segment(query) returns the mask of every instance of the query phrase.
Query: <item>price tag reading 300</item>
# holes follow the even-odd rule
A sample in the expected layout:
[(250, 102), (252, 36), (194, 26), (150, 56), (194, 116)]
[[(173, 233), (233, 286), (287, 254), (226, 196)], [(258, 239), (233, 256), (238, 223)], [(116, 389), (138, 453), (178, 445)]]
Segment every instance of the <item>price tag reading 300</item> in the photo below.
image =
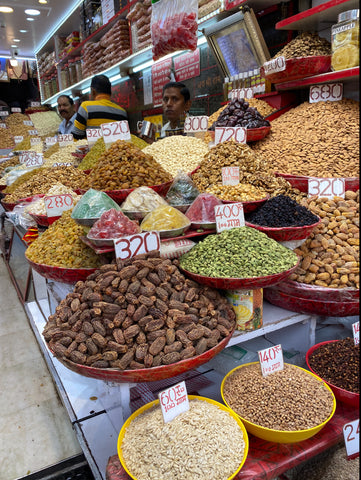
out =
[(164, 422), (166, 423), (172, 420), (181, 413), (189, 410), (189, 404), (187, 392), (185, 382), (183, 381), (159, 393), (158, 395), (163, 416)]
[(336, 196), (343, 197), (345, 196), (345, 180), (340, 178), (310, 178), (308, 181), (308, 195), (311, 196), (315, 195), (321, 197), (326, 197), (332, 199)]
[(48, 217), (61, 216), (64, 211), (71, 209), (74, 205), (73, 198), (71, 194), (63, 194), (61, 195), (45, 196), (44, 199), (46, 211)]
[(198, 132), (207, 131), (208, 127), (208, 116), (188, 116), (185, 120), (184, 127), (184, 131), (185, 133)]
[(283, 370), (284, 366), (282, 348), (280, 344), (257, 352), (258, 354), (261, 366), (262, 374), (264, 377), (268, 375), (277, 371)]
[(247, 138), (246, 129), (243, 127), (215, 127), (215, 145), (228, 141), (232, 139), (238, 143), (246, 143)]
[(216, 228), (218, 233), (231, 228), (239, 227), (243, 227), (245, 224), (244, 216), (243, 207), (242, 203), (236, 203), (232, 204), (219, 205), (215, 206)]
[(129, 126), (128, 122), (124, 120), (124, 121), (113, 122), (107, 123), (101, 125), (101, 129), (105, 144), (109, 146), (112, 143), (118, 140), (129, 140), (131, 139)]
[(129, 236), (119, 238), (114, 240), (115, 253), (115, 257), (123, 260), (131, 258), (139, 254), (146, 253), (155, 250), (160, 250), (160, 240), (159, 233), (155, 231), (150, 232), (145, 232)]

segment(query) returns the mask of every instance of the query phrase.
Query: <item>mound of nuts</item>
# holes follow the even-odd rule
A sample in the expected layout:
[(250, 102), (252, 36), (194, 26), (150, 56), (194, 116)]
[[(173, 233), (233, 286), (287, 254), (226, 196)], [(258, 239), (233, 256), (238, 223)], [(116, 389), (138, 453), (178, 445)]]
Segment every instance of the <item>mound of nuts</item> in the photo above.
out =
[(0, 149), (2, 149), (13, 148), (15, 144), (13, 136), (11, 134), (10, 130), (7, 128), (2, 128), (1, 126), (0, 131)]
[(140, 369), (172, 364), (201, 354), (215, 346), (232, 332), (235, 326), (235, 315), (231, 306), (216, 290), (202, 286), (186, 278), (179, 272), (177, 260), (163, 259), (159, 257), (159, 252), (151, 252), (125, 260), (116, 259), (116, 263), (104, 265), (87, 279), (76, 284), (73, 292), (60, 302), (54, 315), (50, 316), (43, 332), (44, 338), (56, 356), (73, 362), (98, 368)]
[(323, 219), (302, 245), (293, 251), (303, 258), (300, 266), (290, 275), (289, 279), (302, 283), (332, 288), (343, 288), (348, 287), (359, 288), (359, 192), (346, 191), (345, 198), (336, 197), (332, 200), (322, 197), (310, 197), (301, 203)]
[(321, 37), (316, 33), (303, 32), (292, 40), (276, 54), (273, 58), (283, 56), (287, 59), (300, 57), (326, 55), (331, 55), (331, 46), (330, 42), (325, 39)]
[(231, 201), (238, 201), (242, 202), (247, 201), (254, 201), (263, 199), (268, 195), (264, 190), (257, 188), (252, 185), (244, 183), (241, 183), (236, 185), (223, 185), (219, 184), (211, 186), (206, 189), (206, 192), (213, 194), (222, 200)]
[[(14, 156), (5, 161), (0, 163), (0, 176), (1, 176), (6, 168), (9, 167), (21, 166), (21, 167), (23, 166), (19, 164), (19, 158), (18, 156)], [(6, 183), (7, 182), (3, 183), (6, 184)]]
[(319, 380), (309, 373), (300, 368), (290, 364), (284, 364), (284, 369), (263, 377), (259, 362), (239, 367), (225, 379), (223, 390), (224, 398), (228, 406), (242, 418), (263, 427), (283, 431), (295, 431), (313, 428), (327, 420), (333, 410), (334, 397), (323, 382)]

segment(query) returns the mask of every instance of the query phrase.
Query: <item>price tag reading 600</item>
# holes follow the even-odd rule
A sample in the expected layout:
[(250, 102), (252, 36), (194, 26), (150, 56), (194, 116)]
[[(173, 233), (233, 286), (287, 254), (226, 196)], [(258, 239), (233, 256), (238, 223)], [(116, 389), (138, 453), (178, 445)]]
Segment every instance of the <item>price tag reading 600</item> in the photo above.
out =
[(168, 422), (172, 420), (181, 413), (189, 410), (189, 404), (187, 392), (185, 382), (183, 381), (159, 393), (158, 395), (163, 416), (164, 422)]
[(116, 257), (124, 260), (143, 253), (147, 253), (153, 250), (160, 250), (160, 238), (158, 232), (153, 231), (151, 232), (145, 232), (129, 236), (119, 238), (114, 240), (115, 252)]

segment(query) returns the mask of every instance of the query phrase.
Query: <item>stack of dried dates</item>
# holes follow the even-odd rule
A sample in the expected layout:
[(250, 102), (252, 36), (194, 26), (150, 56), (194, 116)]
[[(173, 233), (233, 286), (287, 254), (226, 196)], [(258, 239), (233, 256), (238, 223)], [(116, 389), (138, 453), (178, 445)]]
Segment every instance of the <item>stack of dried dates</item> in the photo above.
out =
[(264, 119), (257, 109), (250, 107), (248, 102), (242, 98), (243, 99), (232, 100), (220, 114), (217, 120), (211, 125), (210, 130), (213, 130), (217, 127), (244, 127), (249, 129), (258, 128), (266, 126), (270, 126), (270, 122)]
[(43, 332), (44, 338), (56, 356), (77, 363), (97, 368), (138, 369), (172, 364), (181, 360), (197, 356), (214, 347), (235, 329), (235, 314), (228, 302), (216, 290), (202, 286), (186, 278), (179, 272), (177, 260), (163, 259), (159, 257), (159, 252), (151, 252), (125, 260), (118, 260), (112, 264), (104, 265), (84, 281), (80, 281), (75, 285), (74, 292), (67, 295), (56, 308), (55, 314), (50, 316)]

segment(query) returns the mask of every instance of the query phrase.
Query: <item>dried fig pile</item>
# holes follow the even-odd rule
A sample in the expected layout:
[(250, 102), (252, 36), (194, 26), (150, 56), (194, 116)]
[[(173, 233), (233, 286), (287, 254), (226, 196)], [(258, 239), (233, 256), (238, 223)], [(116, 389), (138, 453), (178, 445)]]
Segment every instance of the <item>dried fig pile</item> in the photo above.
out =
[(215, 346), (235, 328), (235, 315), (231, 306), (216, 290), (202, 286), (186, 278), (179, 272), (177, 260), (163, 259), (159, 257), (159, 252), (152, 252), (123, 261), (118, 259), (116, 263), (105, 265), (89, 276), (85, 282), (80, 281), (75, 285), (74, 292), (67, 295), (56, 308), (56, 313), (50, 316), (42, 334), (56, 356), (77, 363), (98, 368), (137, 369), (167, 365), (196, 356)]

